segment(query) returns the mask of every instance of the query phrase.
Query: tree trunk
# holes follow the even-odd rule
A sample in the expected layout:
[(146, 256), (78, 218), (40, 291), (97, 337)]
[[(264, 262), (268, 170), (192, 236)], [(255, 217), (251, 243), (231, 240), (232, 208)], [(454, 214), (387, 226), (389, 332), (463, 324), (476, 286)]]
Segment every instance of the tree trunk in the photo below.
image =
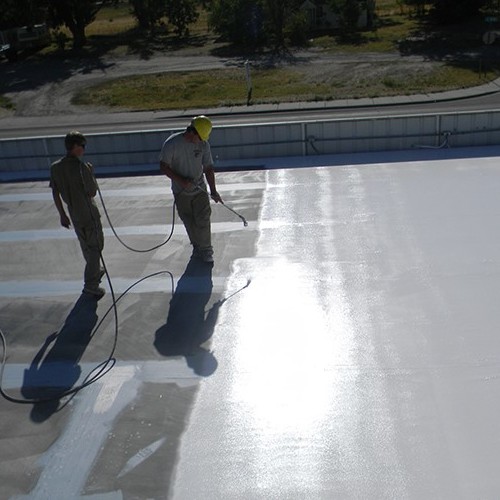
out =
[(78, 50), (82, 48), (83, 48), (86, 43), (85, 25), (80, 23), (75, 23), (74, 28), (74, 30), (71, 30), (73, 35), (73, 49)]

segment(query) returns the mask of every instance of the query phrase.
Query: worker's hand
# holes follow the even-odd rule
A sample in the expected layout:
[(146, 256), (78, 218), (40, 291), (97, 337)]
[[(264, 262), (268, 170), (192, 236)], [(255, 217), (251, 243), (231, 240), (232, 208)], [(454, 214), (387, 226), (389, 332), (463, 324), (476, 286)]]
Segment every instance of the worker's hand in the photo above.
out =
[(71, 222), (69, 218), (66, 214), (64, 214), (60, 216), (60, 220), (61, 226), (62, 226), (69, 229), (71, 224)]
[(210, 196), (216, 203), (220, 203), (224, 204), (224, 203), (221, 197), (217, 191), (213, 191)]

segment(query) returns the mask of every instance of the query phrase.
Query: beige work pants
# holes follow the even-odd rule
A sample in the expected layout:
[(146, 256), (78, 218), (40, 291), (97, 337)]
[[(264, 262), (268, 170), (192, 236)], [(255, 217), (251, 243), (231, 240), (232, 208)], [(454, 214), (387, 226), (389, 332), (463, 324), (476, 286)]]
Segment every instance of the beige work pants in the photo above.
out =
[(74, 226), (82, 251), (86, 264), (84, 274), (84, 288), (96, 289), (101, 281), (100, 270), (100, 259), (104, 244), (104, 240), (102, 227), (99, 219), (87, 226)]
[(203, 190), (194, 195), (182, 192), (174, 196), (178, 213), (184, 225), (190, 241), (195, 250), (203, 251), (212, 249), (211, 238), (211, 226), (210, 222), (211, 212), (210, 201), (208, 193)]

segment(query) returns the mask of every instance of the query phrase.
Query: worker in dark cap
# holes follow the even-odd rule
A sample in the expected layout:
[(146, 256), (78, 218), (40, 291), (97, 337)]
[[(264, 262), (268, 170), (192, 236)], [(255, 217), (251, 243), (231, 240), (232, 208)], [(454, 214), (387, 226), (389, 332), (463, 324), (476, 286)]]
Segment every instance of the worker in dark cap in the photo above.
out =
[[(105, 289), (99, 286), (104, 272), (100, 263), (104, 242), (100, 213), (94, 199), (97, 192), (97, 183), (95, 178), (92, 164), (82, 161), (87, 140), (84, 135), (77, 131), (70, 131), (65, 138), (66, 155), (51, 165), (50, 185), (55, 205), (59, 213), (61, 226), (68, 228), (72, 224), (78, 238), (86, 264), (84, 274), (84, 283), (83, 292), (98, 299), (104, 295)], [(64, 208), (63, 201), (67, 206), (69, 218)]]

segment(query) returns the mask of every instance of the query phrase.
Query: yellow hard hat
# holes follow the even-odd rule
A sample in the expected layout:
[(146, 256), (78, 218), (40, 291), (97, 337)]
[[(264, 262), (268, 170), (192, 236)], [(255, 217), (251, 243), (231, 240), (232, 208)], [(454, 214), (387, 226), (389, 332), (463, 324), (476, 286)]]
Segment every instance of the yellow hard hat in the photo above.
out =
[(191, 126), (193, 126), (200, 137), (203, 141), (207, 141), (210, 135), (212, 128), (212, 124), (211, 120), (207, 117), (203, 115), (200, 115), (193, 118), (191, 122)]

